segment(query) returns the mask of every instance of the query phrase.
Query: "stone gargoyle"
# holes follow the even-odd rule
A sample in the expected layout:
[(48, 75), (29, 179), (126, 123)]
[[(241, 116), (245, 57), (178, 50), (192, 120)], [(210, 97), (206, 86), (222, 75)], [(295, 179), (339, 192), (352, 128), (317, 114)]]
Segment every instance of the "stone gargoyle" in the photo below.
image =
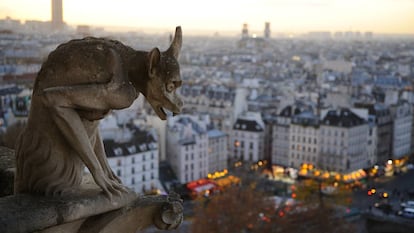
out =
[(108, 163), (98, 128), (99, 120), (105, 117), (111, 110), (128, 108), (137, 97), (139, 93), (143, 94), (157, 115), (164, 121), (167, 116), (166, 109), (175, 114), (180, 113), (183, 103), (175, 92), (181, 83), (179, 64), (177, 60), (182, 46), (182, 36), (181, 27), (177, 27), (174, 38), (169, 48), (162, 53), (157, 47), (148, 52), (135, 50), (118, 41), (91, 37), (80, 39), (72, 40), (59, 46), (51, 53), (43, 64), (35, 81), (31, 102), (31, 107), (26, 128), (17, 140), (16, 147), (16, 155), (15, 194), (23, 193), (38, 194), (48, 196), (60, 196), (66, 193), (71, 193), (80, 188), (84, 171), (84, 164), (88, 168), (95, 182), (109, 199), (128, 191), (111, 169)]

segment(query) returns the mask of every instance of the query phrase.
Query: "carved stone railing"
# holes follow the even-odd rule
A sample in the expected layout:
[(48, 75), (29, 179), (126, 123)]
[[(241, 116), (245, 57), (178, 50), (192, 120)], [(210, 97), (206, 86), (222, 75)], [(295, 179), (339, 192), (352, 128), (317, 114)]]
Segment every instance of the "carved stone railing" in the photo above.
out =
[[(53, 197), (39, 196), (28, 194), (11, 195), (0, 198), (0, 232), (15, 233), (37, 232), (48, 233), (110, 233), (114, 232), (134, 233), (149, 226), (154, 225), (161, 229), (173, 229), (179, 226), (183, 218), (182, 201), (177, 194), (161, 195), (141, 196), (131, 191), (120, 196), (114, 196), (110, 201), (95, 184), (87, 183), (84, 188), (72, 194), (60, 197)], [(0, 157), (3, 163), (1, 174), (6, 174), (10, 174), (10, 165), (4, 167), (4, 161), (13, 161), (5, 158), (12, 154), (8, 149), (1, 148), (2, 155)], [(8, 176), (0, 176), (0, 182), (6, 182), (10, 177)], [(5, 152), (9, 155), (4, 156)]]

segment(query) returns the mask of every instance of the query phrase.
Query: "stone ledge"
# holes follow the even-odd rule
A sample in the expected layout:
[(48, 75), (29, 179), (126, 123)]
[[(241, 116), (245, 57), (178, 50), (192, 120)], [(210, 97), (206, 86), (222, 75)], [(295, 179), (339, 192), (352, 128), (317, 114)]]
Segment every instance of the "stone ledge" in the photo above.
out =
[(14, 150), (11, 149), (6, 147), (1, 147), (0, 145), (0, 197), (1, 197), (13, 194), (13, 187), (15, 168), (15, 159)]
[(177, 227), (182, 222), (182, 202), (178, 197), (173, 195), (165, 196), (140, 196), (132, 192), (125, 194), (120, 197), (114, 197), (111, 202), (99, 189), (85, 190), (75, 195), (55, 198), (22, 194), (0, 198), (0, 232), (16, 233), (37, 232), (50, 233), (48, 232), (72, 233), (76, 232), (101, 233), (121, 232), (130, 233), (134, 233), (138, 230), (143, 229), (154, 224), (161, 229), (169, 229)]
[(40, 196), (22, 194), (0, 198), (0, 232), (27, 232), (38, 231), (49, 227), (87, 218), (91, 216), (121, 208), (132, 202), (137, 198), (136, 194), (131, 192), (120, 197), (114, 197), (112, 202), (107, 199), (99, 189), (92, 189), (90, 190), (85, 190), (80, 193), (75, 195), (56, 198)]

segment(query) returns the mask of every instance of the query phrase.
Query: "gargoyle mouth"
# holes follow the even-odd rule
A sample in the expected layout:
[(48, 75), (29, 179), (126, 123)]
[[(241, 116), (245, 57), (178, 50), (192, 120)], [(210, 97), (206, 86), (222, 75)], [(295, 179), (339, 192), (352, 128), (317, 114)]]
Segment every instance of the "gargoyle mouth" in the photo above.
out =
[(175, 112), (171, 111), (168, 109), (164, 107), (158, 106), (160, 107), (156, 108), (156, 112), (157, 114), (162, 120), (166, 120), (167, 116), (175, 116), (179, 114), (179, 112)]

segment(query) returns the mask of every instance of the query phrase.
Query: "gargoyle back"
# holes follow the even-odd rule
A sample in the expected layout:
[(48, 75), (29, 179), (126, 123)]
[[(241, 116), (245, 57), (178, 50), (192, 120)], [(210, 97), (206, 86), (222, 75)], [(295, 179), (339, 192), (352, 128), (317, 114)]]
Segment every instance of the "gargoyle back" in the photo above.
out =
[[(113, 74), (113, 62), (121, 62), (123, 69), (124, 75), (128, 75), (127, 68), (129, 56), (135, 51), (131, 48), (124, 45), (118, 41), (100, 38), (86, 37), (88, 38), (72, 40), (59, 46), (53, 51), (49, 55), (47, 59), (42, 65), (42, 67), (37, 76), (34, 89), (38, 91), (50, 87), (76, 85), (98, 83), (106, 83), (110, 81)], [(115, 58), (111, 50), (112, 48), (119, 57)]]

